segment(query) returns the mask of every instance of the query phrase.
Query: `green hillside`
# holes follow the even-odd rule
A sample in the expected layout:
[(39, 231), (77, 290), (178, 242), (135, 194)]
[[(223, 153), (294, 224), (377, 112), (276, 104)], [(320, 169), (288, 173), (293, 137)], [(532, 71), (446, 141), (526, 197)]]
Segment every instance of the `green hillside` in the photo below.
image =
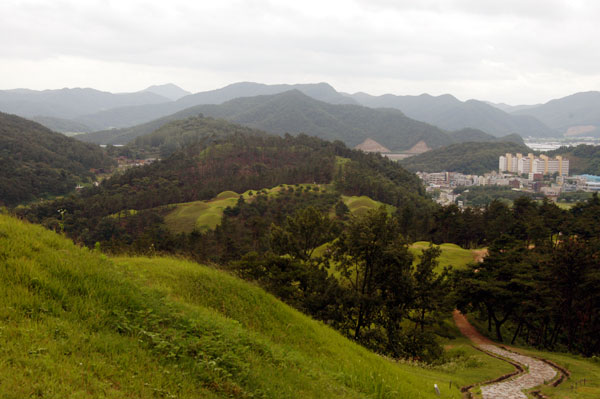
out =
[[(470, 250), (462, 248), (455, 244), (445, 243), (438, 246), (441, 250), (441, 254), (438, 260), (439, 263), (437, 271), (441, 271), (444, 267), (451, 266), (455, 269), (464, 269), (469, 264), (475, 262), (482, 250)], [(410, 249), (415, 256), (417, 260), (422, 251), (428, 248), (431, 242), (420, 241), (411, 244)]]
[(450, 361), (441, 366), (425, 368), (380, 357), (355, 344), (323, 324), (312, 320), (280, 302), (259, 288), (216, 270), (185, 261), (163, 258), (108, 258), (96, 252), (80, 248), (56, 233), (0, 215), (0, 314), (3, 321), (0, 333), (0, 396), (8, 399), (28, 397), (63, 398), (97, 397), (118, 398), (172, 397), (185, 398), (324, 398), (432, 398), (434, 382), (441, 386), (443, 398), (461, 398), (458, 386), (492, 377), (510, 370), (510, 366), (475, 351), (462, 340), (448, 342)]
[(342, 200), (346, 205), (351, 213), (358, 215), (364, 214), (370, 210), (373, 210), (385, 205), (387, 211), (391, 214), (397, 209), (393, 206), (385, 204), (379, 201), (375, 201), (367, 196), (342, 196)]
[(134, 148), (139, 148), (154, 152), (158, 151), (162, 157), (166, 158), (176, 151), (181, 150), (188, 146), (200, 143), (209, 143), (217, 138), (222, 137), (231, 136), (236, 134), (249, 135), (261, 135), (262, 132), (221, 120), (197, 116), (171, 122), (146, 135), (135, 137), (127, 137), (127, 141), (134, 140), (133, 145)]
[(94, 169), (111, 168), (114, 163), (100, 147), (90, 144), (84, 144), (79, 141), (51, 131), (37, 123), (12, 115), (0, 113), (0, 205), (12, 206), (44, 196), (64, 194), (75, 189), (76, 184), (93, 180), (94, 174), (89, 170)]
[[(330, 143), (320, 139), (304, 135), (279, 137), (209, 118), (194, 118), (187, 121), (194, 126), (206, 126), (205, 130), (189, 129), (190, 135), (182, 134), (174, 137), (174, 143), (189, 139), (196, 142), (173, 153), (170, 157), (145, 167), (131, 169), (103, 181), (101, 186), (82, 191), (80, 195), (36, 205), (20, 211), (21, 216), (56, 229), (62, 223), (65, 233), (89, 246), (113, 239), (129, 244), (139, 236), (149, 233), (156, 220), (165, 215), (137, 215), (133, 226), (123, 226), (128, 221), (110, 217), (124, 210), (151, 210), (168, 205), (210, 200), (225, 190), (240, 193), (283, 185), (310, 184), (331, 184), (338, 195), (357, 196), (368, 196), (374, 200), (395, 206), (402, 204), (418, 204), (422, 208), (432, 207), (418, 178), (394, 162), (375, 154), (368, 154), (348, 149), (341, 143)], [(189, 231), (202, 210), (188, 205), (182, 213), (192, 217), (176, 231)], [(64, 224), (57, 220), (56, 209), (65, 209)], [(208, 225), (214, 226), (218, 215), (214, 215)], [(173, 220), (167, 217), (167, 224)]]
[(433, 150), (416, 156), (405, 159), (400, 162), (402, 166), (412, 171), (436, 172), (443, 171), (453, 171), (468, 174), (483, 174), (498, 169), (498, 160), (499, 156), (508, 153), (527, 153), (532, 151), (524, 145), (509, 142), (503, 143), (480, 143), (468, 142), (466, 143), (452, 145)]
[(580, 145), (576, 147), (562, 147), (556, 150), (549, 152), (548, 155), (551, 156), (561, 155), (565, 158), (569, 159), (569, 168), (570, 174), (583, 174), (600, 175), (600, 147), (589, 145)]

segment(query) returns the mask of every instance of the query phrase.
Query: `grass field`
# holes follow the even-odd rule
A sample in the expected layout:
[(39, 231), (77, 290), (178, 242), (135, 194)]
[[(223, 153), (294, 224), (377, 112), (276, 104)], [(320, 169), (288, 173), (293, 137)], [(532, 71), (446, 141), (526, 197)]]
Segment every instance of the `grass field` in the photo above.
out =
[(596, 399), (600, 398), (600, 362), (594, 361), (570, 354), (537, 351), (531, 349), (519, 348), (523, 353), (539, 357), (550, 360), (560, 365), (568, 370), (571, 374), (570, 378), (557, 387), (543, 387), (541, 390), (545, 395), (551, 398), (588, 399)]
[[(474, 262), (478, 254), (477, 250), (470, 250), (464, 249), (455, 244), (447, 243), (439, 245), (442, 252), (439, 258), (439, 262), (438, 271), (440, 271), (447, 266), (452, 266), (456, 269), (463, 269), (470, 263)], [(410, 247), (411, 251), (416, 259), (421, 254), (422, 250), (426, 249), (430, 246), (430, 242), (420, 241), (413, 243)]]
[[(213, 199), (206, 201), (197, 201), (177, 204), (173, 205), (173, 209), (165, 216), (165, 223), (170, 230), (176, 233), (183, 232), (189, 233), (195, 229), (201, 230), (214, 229), (220, 222), (225, 208), (229, 206), (234, 207), (240, 195), (242, 195), (246, 201), (251, 200), (254, 194), (261, 192), (271, 196), (277, 195), (282, 190), (291, 187), (295, 189), (312, 189), (316, 187), (323, 191), (329, 190), (328, 185), (300, 184), (297, 185), (284, 185), (258, 190), (250, 190), (240, 194), (230, 191), (221, 193)], [(359, 215), (364, 214), (370, 210), (385, 206), (387, 210), (390, 214), (395, 211), (395, 207), (373, 200), (366, 196), (342, 196), (342, 199), (349, 209), (352, 214)], [(342, 165), (344, 159), (340, 157)]]
[(0, 392), (0, 397), (10, 399), (32, 397), (55, 398), (326, 398), (434, 398), (433, 383), (439, 384), (443, 398), (461, 398), (458, 386), (496, 376), (508, 367), (504, 363), (477, 353), (463, 340), (449, 340), (446, 344), (453, 360), (441, 366), (427, 367), (392, 361), (367, 351), (328, 327), (292, 309), (257, 287), (219, 271), (182, 260), (162, 258), (110, 258), (77, 246), (53, 232), (0, 215)]
[(377, 209), (382, 206), (385, 206), (386, 209), (390, 214), (394, 212), (396, 208), (394, 206), (388, 205), (378, 201), (374, 200), (367, 196), (348, 196), (342, 195), (342, 200), (348, 207), (351, 213), (355, 215), (362, 215), (366, 213), (370, 210)]
[(213, 199), (206, 201), (197, 201), (172, 205), (173, 209), (165, 216), (165, 223), (170, 230), (176, 233), (184, 232), (189, 233), (195, 229), (202, 230), (213, 229), (220, 223), (225, 208), (235, 206), (240, 194), (249, 202), (256, 193), (261, 192), (271, 196), (276, 195), (282, 190), (291, 187), (295, 189), (312, 189), (317, 187), (321, 190), (327, 190), (327, 185), (301, 184), (296, 185), (282, 185), (271, 188), (258, 190), (249, 190), (241, 194), (230, 191), (222, 192)]
[(560, 208), (564, 210), (569, 210), (574, 207), (577, 203), (560, 202), (556, 202), (556, 205)]
[(186, 203), (176, 204), (173, 210), (168, 213), (165, 217), (165, 223), (171, 231), (178, 233), (183, 232), (189, 233), (196, 228), (200, 230), (207, 229), (214, 229), (220, 222), (225, 208), (229, 206), (231, 207), (235, 206), (240, 194), (228, 191), (220, 194), (215, 199), (208, 201), (198, 201)]

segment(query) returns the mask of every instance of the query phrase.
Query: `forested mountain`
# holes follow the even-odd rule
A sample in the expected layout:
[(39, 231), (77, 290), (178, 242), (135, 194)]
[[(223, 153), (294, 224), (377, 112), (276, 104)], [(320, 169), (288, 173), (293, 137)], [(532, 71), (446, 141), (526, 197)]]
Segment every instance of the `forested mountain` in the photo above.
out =
[[(429, 203), (419, 179), (394, 162), (375, 154), (367, 154), (346, 148), (341, 142), (332, 143), (304, 135), (279, 137), (220, 121), (191, 119), (187, 123), (205, 125), (205, 133), (197, 134), (198, 128), (192, 129), (193, 133), (190, 137), (184, 132), (176, 137), (192, 141), (164, 160), (142, 168), (134, 168), (124, 173), (103, 181), (100, 187), (83, 190), (80, 196), (41, 205), (39, 209), (62, 208), (72, 215), (81, 212), (91, 224), (79, 223), (74, 227), (80, 233), (87, 228), (92, 232), (102, 217), (128, 209), (142, 210), (169, 204), (210, 199), (225, 190), (240, 192), (283, 184), (310, 183), (335, 183), (340, 192), (350, 195), (368, 195), (375, 199), (391, 205)], [(152, 143), (169, 143), (170, 138), (158, 134), (142, 140)], [(347, 159), (342, 169), (336, 165), (340, 157)], [(43, 219), (55, 215), (36, 211), (37, 216), (44, 215)], [(97, 237), (86, 237), (85, 242), (97, 241)]]
[(392, 109), (375, 109), (354, 105), (335, 105), (315, 100), (295, 90), (268, 97), (264, 96), (236, 99), (221, 105), (209, 105), (199, 108), (200, 112), (206, 115), (227, 120), (278, 134), (302, 132), (329, 140), (342, 140), (349, 146), (355, 146), (369, 137), (393, 151), (409, 149), (421, 140), (433, 149), (451, 143), (450, 139), (446, 133), (436, 127), (410, 119), (400, 112)]
[(136, 137), (151, 132), (168, 121), (187, 116), (201, 114), (230, 121), (276, 134), (293, 133), (304, 133), (329, 140), (341, 140), (349, 146), (355, 146), (370, 137), (393, 151), (409, 149), (420, 141), (426, 142), (429, 147), (436, 148), (454, 142), (447, 133), (433, 126), (410, 119), (397, 110), (391, 109), (375, 109), (354, 105), (337, 105), (315, 100), (296, 90), (275, 95), (240, 98), (218, 105), (208, 105), (193, 107), (167, 118), (133, 128), (116, 131), (99, 132), (77, 137), (85, 141), (93, 141), (97, 143), (124, 144)]
[(563, 98), (552, 100), (544, 104), (524, 109), (514, 111), (512, 115), (525, 116), (533, 116), (552, 128), (556, 130), (561, 134), (569, 133), (571, 135), (582, 135), (587, 136), (591, 135), (600, 136), (600, 92), (596, 91), (585, 92), (577, 93)]
[(65, 89), (37, 91), (25, 89), (5, 90), (0, 91), (0, 111), (26, 117), (34, 117), (41, 116), (68, 119), (75, 119), (80, 116), (111, 108), (136, 105), (161, 103), (169, 100), (164, 97), (151, 92), (120, 93), (116, 94), (88, 88)]
[(34, 116), (27, 119), (32, 120), (44, 126), (53, 131), (62, 133), (66, 133), (81, 134), (91, 132), (94, 130), (86, 125), (82, 123), (69, 119), (60, 118), (48, 116)]
[(465, 128), (472, 128), (479, 129), (496, 136), (502, 136), (515, 133), (523, 137), (531, 136), (540, 137), (555, 136), (556, 132), (535, 118), (528, 115), (511, 115), (482, 101), (470, 100), (463, 102), (448, 94), (439, 96), (424, 94), (417, 96), (399, 96), (388, 94), (380, 96), (372, 96), (365, 93), (356, 93), (351, 96), (362, 105), (373, 107), (385, 107), (399, 109), (408, 117), (438, 126), (443, 129), (452, 130), (457, 130)]
[(549, 156), (561, 155), (565, 158), (569, 159), (569, 166), (570, 174), (583, 174), (600, 175), (600, 146), (584, 145), (580, 145), (576, 147), (562, 147), (556, 150), (548, 152)]
[(311, 84), (279, 85), (270, 85), (248, 82), (242, 82), (229, 85), (219, 89), (189, 95), (172, 102), (161, 104), (154, 104), (116, 108), (81, 117), (77, 120), (98, 130), (104, 130), (110, 128), (123, 128), (145, 123), (186, 109), (193, 106), (208, 104), (220, 104), (237, 98), (264, 95), (272, 95), (295, 89), (314, 99), (334, 104), (356, 104), (354, 100), (337, 92), (334, 88), (326, 83)]
[(113, 162), (99, 146), (83, 143), (79, 141), (51, 131), (37, 123), (12, 115), (0, 113), (0, 205), (6, 205), (11, 206), (46, 195), (54, 195), (63, 194), (74, 189), (77, 183), (91, 180), (94, 176), (90, 169), (109, 168), (113, 166)]
[(208, 117), (196, 116), (168, 123), (151, 133), (136, 138), (130, 137), (124, 137), (127, 141), (132, 140), (130, 147), (146, 150), (152, 153), (158, 152), (162, 158), (167, 158), (176, 151), (183, 150), (187, 147), (198, 143), (211, 142), (218, 138), (228, 137), (234, 134), (251, 135), (260, 135), (261, 133), (250, 128), (235, 124), (222, 120)]
[(434, 150), (412, 157), (400, 161), (402, 166), (412, 171), (438, 172), (441, 171), (454, 171), (469, 174), (482, 174), (498, 169), (498, 160), (499, 156), (508, 153), (527, 153), (532, 151), (525, 145), (509, 142), (482, 143), (468, 142), (466, 143), (456, 144)]

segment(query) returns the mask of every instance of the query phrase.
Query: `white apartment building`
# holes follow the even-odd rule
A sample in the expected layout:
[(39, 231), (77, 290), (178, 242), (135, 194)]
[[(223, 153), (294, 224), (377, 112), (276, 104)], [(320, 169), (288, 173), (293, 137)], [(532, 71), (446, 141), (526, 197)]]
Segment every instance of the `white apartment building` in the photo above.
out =
[(499, 156), (499, 168), (500, 172), (506, 172), (522, 174), (539, 173), (546, 175), (550, 175), (557, 173), (561, 176), (568, 176), (569, 172), (569, 160), (565, 159), (560, 156), (551, 159), (546, 155), (542, 154), (538, 159), (531, 152), (525, 157), (521, 154), (518, 153), (514, 155), (508, 153), (504, 156)]

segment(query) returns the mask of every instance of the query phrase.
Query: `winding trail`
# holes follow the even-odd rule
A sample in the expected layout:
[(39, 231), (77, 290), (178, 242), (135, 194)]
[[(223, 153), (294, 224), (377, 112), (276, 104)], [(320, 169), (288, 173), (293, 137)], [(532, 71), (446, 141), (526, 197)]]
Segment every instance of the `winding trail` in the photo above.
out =
[(455, 322), (461, 333), (471, 340), (476, 346), (486, 352), (494, 354), (510, 360), (525, 367), (527, 371), (514, 378), (507, 379), (500, 382), (496, 382), (481, 386), (483, 399), (528, 399), (523, 391), (543, 384), (550, 381), (557, 375), (557, 371), (549, 365), (542, 361), (537, 359), (500, 348), (490, 340), (480, 334), (459, 311), (455, 310), (453, 314)]

